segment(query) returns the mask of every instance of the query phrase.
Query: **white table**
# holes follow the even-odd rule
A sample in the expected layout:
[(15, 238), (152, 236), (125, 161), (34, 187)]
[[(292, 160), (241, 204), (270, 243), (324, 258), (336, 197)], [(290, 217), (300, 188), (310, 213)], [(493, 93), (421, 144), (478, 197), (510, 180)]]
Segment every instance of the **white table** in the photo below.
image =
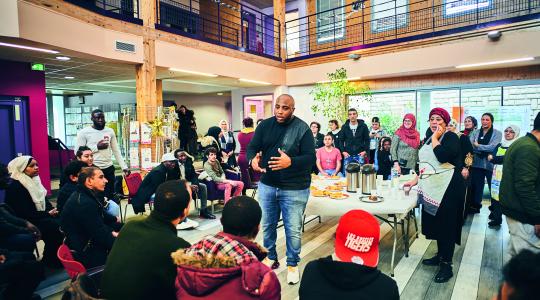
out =
[[(393, 228), (393, 234), (394, 238), (392, 254), (391, 269), (391, 275), (394, 276), (394, 266), (397, 237), (397, 225), (401, 224), (405, 246), (406, 256), (408, 256), (409, 239), (408, 236), (410, 216), (417, 203), (417, 194), (415, 190), (411, 190), (409, 196), (405, 196), (404, 191), (396, 188), (384, 187), (378, 187), (377, 194), (383, 196), (383, 201), (376, 203), (369, 203), (359, 200), (359, 197), (363, 195), (360, 190), (355, 193), (344, 192), (349, 195), (349, 198), (338, 200), (327, 197), (315, 197), (310, 195), (305, 211), (305, 215), (313, 215), (339, 217), (351, 210), (361, 209), (370, 213), (387, 223)], [(336, 180), (322, 179), (312, 180), (312, 185), (322, 189), (337, 182)], [(407, 232), (405, 232), (405, 219), (407, 222)]]

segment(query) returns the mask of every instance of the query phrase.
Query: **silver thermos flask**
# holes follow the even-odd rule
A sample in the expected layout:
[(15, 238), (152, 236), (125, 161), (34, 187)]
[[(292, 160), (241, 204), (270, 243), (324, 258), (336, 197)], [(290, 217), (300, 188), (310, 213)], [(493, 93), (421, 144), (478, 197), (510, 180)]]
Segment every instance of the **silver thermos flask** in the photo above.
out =
[(346, 170), (346, 172), (347, 192), (354, 193), (356, 193), (359, 186), (359, 181), (360, 165), (357, 163), (352, 162), (347, 165)]

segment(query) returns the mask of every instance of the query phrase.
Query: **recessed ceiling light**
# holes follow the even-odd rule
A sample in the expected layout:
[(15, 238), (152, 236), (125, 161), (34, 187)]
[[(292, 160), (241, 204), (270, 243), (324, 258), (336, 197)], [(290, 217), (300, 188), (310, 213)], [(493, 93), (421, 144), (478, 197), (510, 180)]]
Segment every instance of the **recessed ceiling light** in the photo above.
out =
[(271, 85), (271, 83), (261, 81), (246, 79), (240, 78), (239, 81), (243, 82), (259, 84), (264, 85)]
[(68, 61), (72, 58), (69, 57), (63, 56), (57, 56), (56, 59), (59, 60), (64, 61)]
[(468, 68), (484, 66), (495, 65), (512, 63), (519, 62), (530, 61), (536, 59), (533, 57), (523, 57), (525, 58), (520, 58), (514, 59), (495, 61), (487, 62), (471, 64), (459, 65), (455, 67), (457, 68)]
[(9, 47), (36, 51), (49, 53), (53, 54), (57, 54), (60, 52), (58, 51), (41, 48), (27, 46), (14, 44), (8, 43), (0, 42), (0, 46), (4, 46)]
[(224, 94), (220, 92), (221, 93), (217, 93), (218, 96), (222, 96)]
[(71, 76), (66, 76), (63, 78), (68, 79), (75, 79), (75, 77)]
[(209, 77), (218, 77), (218, 75), (214, 74), (207, 73), (194, 71), (185, 70), (181, 69), (173, 68), (169, 68), (170, 71), (179, 72), (181, 72), (191, 74), (204, 76)]

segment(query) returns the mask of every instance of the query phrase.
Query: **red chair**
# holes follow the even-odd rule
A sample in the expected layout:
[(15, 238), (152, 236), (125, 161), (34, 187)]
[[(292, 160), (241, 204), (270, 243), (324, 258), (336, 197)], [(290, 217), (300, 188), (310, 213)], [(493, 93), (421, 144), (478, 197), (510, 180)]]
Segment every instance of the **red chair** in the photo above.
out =
[(74, 279), (77, 275), (82, 273), (86, 273), (86, 268), (79, 262), (74, 259), (71, 251), (66, 244), (62, 244), (58, 249), (57, 256), (66, 271), (71, 279)]
[[(142, 183), (142, 177), (140, 173), (132, 173), (129, 175), (124, 177), (128, 191), (128, 195), (125, 195), (121, 198), (126, 199), (127, 199), (127, 203), (124, 207), (124, 211), (123, 215), (122, 222), (125, 222), (127, 213), (127, 209), (128, 205), (131, 205), (132, 198), (134, 198), (138, 191)], [(152, 200), (148, 203), (150, 210), (152, 210), (153, 204), (153, 200)], [(122, 210), (120, 213), (121, 213), (122, 216)]]

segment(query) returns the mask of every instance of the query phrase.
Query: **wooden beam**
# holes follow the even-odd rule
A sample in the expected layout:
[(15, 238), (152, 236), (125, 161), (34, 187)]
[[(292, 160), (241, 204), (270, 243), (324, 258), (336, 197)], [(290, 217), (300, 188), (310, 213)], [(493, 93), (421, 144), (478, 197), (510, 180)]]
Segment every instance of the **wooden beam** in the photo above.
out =
[(156, 104), (159, 106), (163, 106), (163, 86), (162, 81), (161, 79), (157, 79), (156, 82)]
[(273, 0), (274, 18), (279, 21), (279, 44), (276, 40), (275, 44), (275, 48), (280, 50), (282, 60), (286, 59), (286, 49), (285, 45), (286, 45), (285, 19), (286, 9), (285, 0)]
[(140, 0), (140, 17), (143, 21), (143, 26), (151, 28), (155, 28), (156, 19), (156, 0)]

